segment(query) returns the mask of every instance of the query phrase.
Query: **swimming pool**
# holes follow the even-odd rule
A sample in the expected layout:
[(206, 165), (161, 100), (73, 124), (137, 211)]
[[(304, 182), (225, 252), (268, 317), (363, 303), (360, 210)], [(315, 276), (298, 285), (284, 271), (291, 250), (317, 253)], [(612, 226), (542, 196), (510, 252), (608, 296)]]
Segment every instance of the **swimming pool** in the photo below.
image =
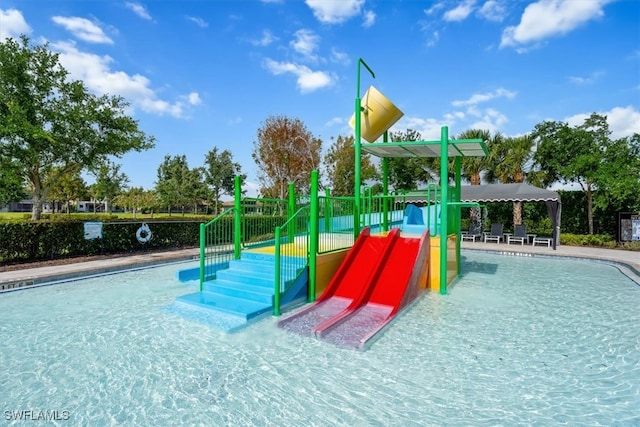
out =
[[(194, 288), (173, 280), (175, 270), (189, 264), (164, 266), (0, 295), (0, 418), (8, 423), (21, 411), (54, 411), (69, 417), (59, 425), (140, 425), (327, 426), (534, 425), (640, 425), (640, 287), (613, 267), (599, 263), (568, 260), (503, 256), (465, 251), (462, 277), (448, 296), (428, 293), (401, 316), (367, 352), (358, 352), (289, 333), (276, 326), (277, 319), (269, 317), (235, 334), (224, 334), (178, 313), (173, 300)], [(558, 276), (553, 282), (546, 277), (554, 273)]]

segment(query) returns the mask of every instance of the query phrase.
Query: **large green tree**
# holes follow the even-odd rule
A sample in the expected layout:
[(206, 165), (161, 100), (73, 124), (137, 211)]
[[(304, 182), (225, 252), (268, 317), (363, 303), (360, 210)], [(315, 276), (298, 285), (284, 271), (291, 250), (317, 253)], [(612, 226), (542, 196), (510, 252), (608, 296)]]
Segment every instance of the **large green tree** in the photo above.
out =
[(321, 157), (322, 141), (312, 135), (300, 119), (283, 116), (269, 116), (258, 130), (252, 156), (258, 168), (258, 178), (262, 186), (261, 190), (262, 196), (284, 199), (288, 197), (288, 189), (289, 183), (293, 183), (297, 194), (305, 194), (309, 192), (310, 177), (311, 171), (319, 169)]
[[(120, 172), (120, 165), (106, 160), (91, 171), (97, 181), (90, 187), (90, 193), (95, 201), (99, 200), (104, 204), (106, 213), (110, 213), (112, 208), (111, 203), (115, 197), (125, 190), (129, 180), (126, 174)], [(94, 202), (94, 213), (96, 204)]]
[[(419, 184), (424, 184), (430, 182), (439, 180), (439, 167), (436, 169), (435, 158), (395, 157), (389, 159), (388, 166), (388, 176), (390, 185), (396, 190), (414, 190), (418, 188)], [(418, 141), (422, 139), (421, 134), (417, 131), (410, 129), (404, 131), (390, 132), (389, 139), (394, 142), (405, 141)]]
[(205, 158), (204, 175), (204, 179), (210, 193), (209, 199), (211, 202), (215, 212), (217, 213), (221, 197), (225, 194), (233, 196), (234, 192), (234, 180), (235, 176), (240, 175), (243, 182), (246, 178), (246, 175), (241, 173), (241, 165), (233, 160), (233, 154), (228, 150), (224, 150), (220, 153), (217, 147), (215, 147), (207, 153)]
[(49, 200), (53, 202), (61, 202), (67, 214), (70, 214), (70, 206), (72, 201), (84, 199), (88, 193), (87, 185), (86, 184), (80, 173), (80, 167), (70, 170), (66, 173), (60, 175), (59, 179), (55, 181), (51, 187), (49, 193)]
[(618, 200), (626, 199), (632, 194), (636, 194), (640, 180), (638, 172), (640, 168), (640, 149), (637, 135), (613, 141), (606, 116), (593, 113), (580, 125), (572, 126), (562, 121), (546, 121), (536, 125), (533, 135), (537, 143), (535, 158), (541, 169), (547, 172), (547, 182), (556, 181), (565, 184), (577, 184), (586, 195), (588, 232), (593, 235), (594, 229), (593, 221), (594, 205), (602, 206), (608, 205), (612, 197)]
[(132, 150), (139, 151), (153, 147), (154, 139), (140, 130), (137, 122), (125, 114), (127, 103), (119, 96), (97, 96), (89, 92), (83, 82), (71, 80), (68, 73), (59, 62), (59, 55), (49, 50), (48, 44), (34, 45), (24, 36), (19, 40), (8, 38), (0, 44), (0, 158), (11, 161), (18, 169), (18, 174), (28, 182), (33, 200), (32, 220), (40, 219), (43, 203), (51, 187), (63, 174), (78, 167), (89, 169), (111, 156), (120, 156)]
[[(349, 196), (353, 195), (355, 179), (354, 167), (355, 163), (354, 136), (338, 136), (334, 141), (325, 155), (324, 162), (330, 187), (333, 195), (338, 196)], [(369, 154), (365, 153), (361, 155), (361, 178), (362, 182), (377, 178), (378, 174)]]
[(20, 169), (13, 160), (7, 157), (2, 157), (2, 153), (0, 151), (0, 208), (12, 201), (18, 201), (26, 196), (26, 192), (24, 186), (24, 179), (22, 178)]
[(170, 214), (173, 207), (178, 207), (184, 216), (187, 206), (192, 205), (196, 207), (199, 203), (203, 202), (206, 195), (203, 179), (203, 168), (190, 169), (185, 155), (173, 156), (166, 155), (163, 162), (159, 167), (157, 172), (156, 191), (160, 203), (168, 209)]

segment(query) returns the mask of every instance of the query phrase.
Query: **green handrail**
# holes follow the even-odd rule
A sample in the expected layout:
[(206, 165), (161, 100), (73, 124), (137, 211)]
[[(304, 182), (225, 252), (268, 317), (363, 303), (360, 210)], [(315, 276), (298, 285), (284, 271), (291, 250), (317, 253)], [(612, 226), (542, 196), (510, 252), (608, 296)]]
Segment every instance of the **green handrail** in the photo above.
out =
[[(211, 259), (222, 260), (224, 259), (227, 252), (223, 250), (213, 251), (210, 257), (207, 253), (207, 248), (212, 248), (216, 247), (216, 243), (223, 243), (228, 240), (227, 244), (231, 244), (236, 238), (236, 236), (231, 236), (232, 233), (224, 234), (224, 230), (220, 233), (215, 232), (221, 228), (218, 226), (222, 219), (231, 213), (235, 213), (236, 209), (234, 208), (228, 208), (221, 214), (207, 223), (200, 225), (200, 264), (199, 279), (200, 283), (199, 287), (201, 292), (203, 288), (203, 284), (207, 278), (205, 272), (208, 264), (207, 261)], [(214, 241), (218, 238), (218, 242)], [(210, 265), (214, 265), (213, 261)]]
[[(275, 256), (274, 281), (274, 296), (273, 315), (277, 316), (281, 315), (281, 310), (280, 303), (283, 292), (287, 292), (282, 283), (282, 279), (293, 281), (308, 264), (309, 258), (309, 236), (311, 230), (307, 229), (304, 235), (304, 246), (302, 249), (304, 252), (304, 257), (299, 257), (298, 249), (295, 245), (293, 254), (287, 257), (287, 264), (284, 269), (288, 273), (292, 273), (292, 275), (287, 274), (283, 277), (282, 270), (282, 263), (283, 259), (282, 254), (282, 243), (281, 238), (283, 231), (287, 232), (289, 226), (295, 229), (300, 225), (296, 221), (304, 220), (305, 226), (309, 215), (309, 206), (302, 207), (283, 224), (275, 228), (275, 245), (274, 252)], [(287, 237), (287, 244), (296, 243), (295, 236), (292, 242)], [(302, 258), (300, 262), (294, 260)]]

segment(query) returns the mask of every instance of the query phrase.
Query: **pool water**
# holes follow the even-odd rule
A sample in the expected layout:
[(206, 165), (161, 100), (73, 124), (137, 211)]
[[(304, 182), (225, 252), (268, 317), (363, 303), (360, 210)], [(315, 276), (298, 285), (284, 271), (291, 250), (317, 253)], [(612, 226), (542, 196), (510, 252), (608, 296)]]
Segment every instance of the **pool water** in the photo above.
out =
[(174, 281), (174, 272), (191, 264), (170, 265), (0, 295), (0, 423), (13, 424), (12, 411), (67, 411), (68, 420), (57, 421), (59, 425), (91, 425), (164, 426), (168, 425), (239, 426), (330, 426), (591, 425), (640, 425), (640, 287), (612, 266), (593, 262), (506, 256), (464, 251), (463, 275), (446, 297), (428, 292), (400, 316), (367, 352), (358, 352), (287, 332), (276, 327), (277, 318), (268, 317), (237, 333), (225, 334), (208, 325), (205, 315), (197, 322), (174, 305), (175, 297), (193, 291), (194, 287)]

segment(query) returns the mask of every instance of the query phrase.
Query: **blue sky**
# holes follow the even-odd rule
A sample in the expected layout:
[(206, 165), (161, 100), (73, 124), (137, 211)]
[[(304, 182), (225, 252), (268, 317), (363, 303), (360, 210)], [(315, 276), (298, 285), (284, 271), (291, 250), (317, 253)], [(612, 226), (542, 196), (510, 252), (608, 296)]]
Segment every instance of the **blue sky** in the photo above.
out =
[(251, 157), (257, 130), (269, 115), (282, 115), (301, 119), (314, 135), (323, 139), (328, 149), (332, 137), (353, 133), (347, 124), (353, 110), (358, 58), (363, 58), (376, 74), (375, 80), (362, 68), (361, 93), (372, 83), (405, 113), (392, 130), (416, 129), (427, 139), (438, 139), (441, 125), (448, 125), (450, 136), (475, 127), (514, 136), (529, 132), (542, 120), (562, 120), (577, 125), (591, 112), (607, 114), (614, 138), (640, 132), (640, 1), (634, 0), (465, 0), (461, 1), (375, 0), (220, 0), (202, 1), (0, 0), (0, 39), (26, 34), (36, 43), (48, 41), (74, 79), (82, 79), (92, 92), (122, 95), (131, 105), (130, 114), (139, 122), (141, 129), (157, 138), (155, 149), (141, 153), (129, 153), (120, 162), (132, 185), (153, 189), (157, 170), (165, 155), (186, 155), (190, 167), (203, 166), (205, 154), (214, 147), (230, 150), (248, 176), (249, 194), (255, 194), (257, 169)]

